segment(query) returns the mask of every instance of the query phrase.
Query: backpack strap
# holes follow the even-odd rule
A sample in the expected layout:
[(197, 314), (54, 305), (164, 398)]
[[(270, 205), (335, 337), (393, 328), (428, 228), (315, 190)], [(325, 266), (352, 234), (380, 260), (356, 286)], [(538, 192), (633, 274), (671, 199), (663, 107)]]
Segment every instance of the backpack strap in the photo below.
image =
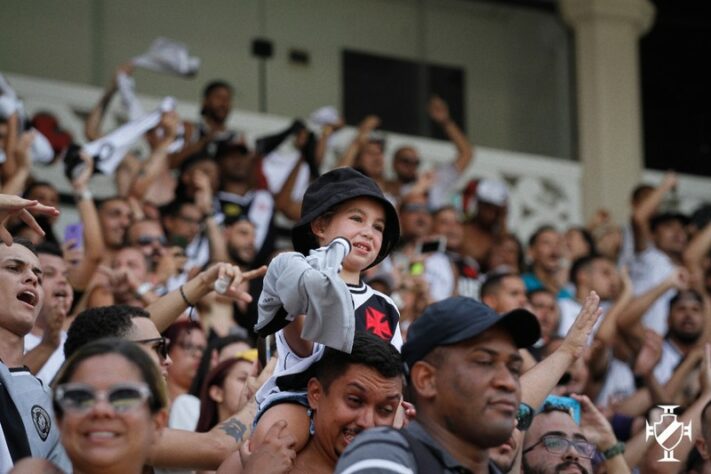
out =
[(418, 473), (429, 474), (440, 473), (444, 471), (444, 466), (442, 463), (440, 458), (427, 446), (419, 440), (410, 434), (404, 428), (398, 431), (407, 441), (416, 463)]

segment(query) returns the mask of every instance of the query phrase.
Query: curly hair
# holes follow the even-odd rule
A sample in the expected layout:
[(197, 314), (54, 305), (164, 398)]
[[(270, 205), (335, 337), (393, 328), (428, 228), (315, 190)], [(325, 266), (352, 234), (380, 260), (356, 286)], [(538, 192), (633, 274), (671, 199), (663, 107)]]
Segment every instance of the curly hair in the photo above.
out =
[(131, 331), (133, 327), (132, 318), (137, 317), (150, 317), (149, 313), (140, 308), (127, 305), (112, 305), (103, 307), (91, 308), (79, 313), (68, 329), (67, 336), (64, 346), (64, 353), (66, 358), (70, 357), (81, 347), (94, 340), (110, 337), (125, 338)]

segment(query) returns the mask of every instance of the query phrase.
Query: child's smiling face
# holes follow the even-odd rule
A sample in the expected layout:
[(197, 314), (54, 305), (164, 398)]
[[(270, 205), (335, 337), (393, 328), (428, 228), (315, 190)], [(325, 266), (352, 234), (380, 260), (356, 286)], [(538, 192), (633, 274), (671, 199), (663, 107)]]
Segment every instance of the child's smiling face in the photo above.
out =
[(358, 274), (373, 263), (379, 254), (382, 244), (385, 227), (385, 214), (383, 205), (373, 199), (365, 197), (361, 197), (346, 201), (337, 207), (334, 214), (319, 217), (312, 222), (312, 231), (319, 241), (320, 245), (326, 245), (337, 237), (344, 237), (350, 241), (353, 248), (344, 261), (343, 268), (345, 272)]

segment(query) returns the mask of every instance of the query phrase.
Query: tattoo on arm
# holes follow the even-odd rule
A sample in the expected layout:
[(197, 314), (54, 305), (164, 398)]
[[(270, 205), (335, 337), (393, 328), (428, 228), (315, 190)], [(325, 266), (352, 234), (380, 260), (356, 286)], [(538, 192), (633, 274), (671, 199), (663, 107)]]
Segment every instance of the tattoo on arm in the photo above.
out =
[(236, 419), (228, 419), (220, 425), (220, 429), (222, 429), (225, 433), (233, 438), (238, 442), (242, 441), (244, 436), (247, 431), (245, 424)]

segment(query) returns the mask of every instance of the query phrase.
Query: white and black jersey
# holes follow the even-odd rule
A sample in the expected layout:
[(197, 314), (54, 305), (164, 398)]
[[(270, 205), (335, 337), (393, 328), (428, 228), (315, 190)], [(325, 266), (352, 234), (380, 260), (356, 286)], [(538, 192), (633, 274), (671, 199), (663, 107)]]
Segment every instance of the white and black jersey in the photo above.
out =
[(356, 322), (356, 330), (369, 332), (390, 343), (400, 351), (403, 342), (399, 327), (399, 310), (393, 301), (386, 295), (373, 289), (368, 285), (362, 282), (358, 285), (348, 285), (354, 303)]
[[(400, 352), (403, 342), (399, 324), (399, 311), (393, 301), (386, 295), (373, 289), (362, 281), (359, 285), (347, 285), (352, 297), (354, 305), (357, 331), (367, 331), (390, 343)], [(325, 345), (318, 343), (313, 343), (312, 353), (305, 357), (301, 357), (294, 353), (283, 335), (283, 331), (279, 330), (275, 335), (278, 358), (277, 364), (273, 376), (257, 391), (256, 398), (260, 413), (272, 405), (277, 403), (281, 400), (293, 400), (294, 396), (304, 393), (286, 385), (292, 385), (292, 380), (301, 379), (295, 375), (305, 372), (324, 355)]]
[(60, 442), (60, 435), (54, 419), (49, 392), (39, 379), (33, 376), (27, 368), (9, 369), (0, 362), (0, 441), (0, 472), (4, 473), (19, 460), (25, 457), (34, 457), (48, 459), (65, 472), (72, 472), (72, 466)]

